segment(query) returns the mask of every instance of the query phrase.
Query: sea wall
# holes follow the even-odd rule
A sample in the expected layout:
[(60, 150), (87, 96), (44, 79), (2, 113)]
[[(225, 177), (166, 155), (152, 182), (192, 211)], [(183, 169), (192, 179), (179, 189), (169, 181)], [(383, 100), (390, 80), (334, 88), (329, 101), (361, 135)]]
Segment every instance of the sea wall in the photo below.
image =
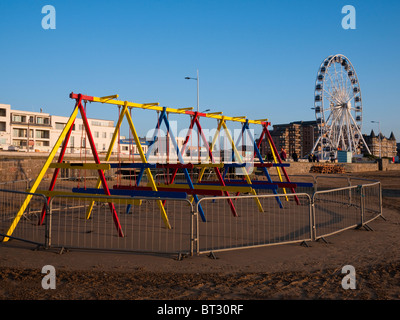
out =
[[(0, 182), (21, 180), (36, 179), (47, 159), (47, 154), (33, 153), (30, 154), (18, 152), (0, 152)], [(383, 159), (375, 163), (348, 163), (336, 164), (343, 166), (346, 173), (377, 171), (400, 170), (400, 164), (389, 163), (388, 159)], [(286, 167), (286, 170), (289, 175), (304, 174), (308, 174), (312, 166), (317, 163), (303, 162), (289, 162), (291, 167)], [(66, 156), (64, 161), (80, 161), (79, 157)], [(45, 173), (44, 178), (51, 178), (54, 169), (48, 169), (46, 175)], [(87, 160), (91, 159), (92, 155), (87, 155)], [(125, 161), (129, 161), (129, 159), (122, 159)], [(140, 160), (135, 158), (135, 162)], [(104, 158), (104, 155), (99, 158)]]

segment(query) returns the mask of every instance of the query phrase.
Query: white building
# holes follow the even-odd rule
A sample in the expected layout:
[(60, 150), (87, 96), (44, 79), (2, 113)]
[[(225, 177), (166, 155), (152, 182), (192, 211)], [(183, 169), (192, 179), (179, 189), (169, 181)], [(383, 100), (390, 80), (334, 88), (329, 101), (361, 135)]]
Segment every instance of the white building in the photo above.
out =
[[(49, 113), (17, 110), (13, 110), (9, 104), (0, 104), (0, 150), (8, 151), (7, 150), (27, 152), (39, 152), (48, 153), (52, 150), (70, 117), (51, 115)], [(114, 121), (110, 120), (88, 118), (90, 128), (98, 154), (105, 154), (108, 150), (115, 128)], [(87, 154), (91, 154), (91, 148), (83, 124), (83, 120), (77, 116), (74, 122), (66, 153), (78, 155)], [(178, 162), (176, 155), (176, 151), (171, 141), (165, 137), (160, 137), (153, 147), (149, 161), (160, 162), (170, 161), (171, 162)], [(123, 136), (119, 136), (115, 142), (113, 149), (113, 155), (138, 155), (139, 151), (132, 138), (127, 139)], [(140, 138), (142, 148), (145, 154), (148, 152), (149, 142), (144, 138)], [(184, 137), (177, 137), (178, 148), (181, 150), (184, 141)], [(190, 152), (190, 146), (187, 151), (183, 156), (186, 158)]]
[(10, 109), (11, 111), (10, 105), (6, 104), (0, 104), (0, 148), (5, 149), (3, 148), (8, 148), (9, 145), (11, 145), (10, 124)]
[(50, 151), (51, 147), (50, 142), (51, 118), (50, 114), (46, 113), (15, 110), (10, 109), (9, 126), (10, 140), (8, 144), (20, 150), (31, 151)]
[[(90, 130), (94, 140), (96, 149), (99, 154), (107, 152), (115, 129), (114, 125), (114, 121), (97, 119), (88, 119)], [(80, 154), (91, 153), (91, 148), (83, 124), (83, 120), (80, 118), (76, 118), (73, 127), (72, 131), (66, 151), (66, 153)], [(52, 116), (51, 143), (51, 147), (55, 144), (62, 131), (69, 119), (69, 117), (59, 116)], [(115, 144), (112, 152), (117, 152), (117, 144)]]
[[(69, 119), (69, 117), (51, 115), (48, 113), (17, 110), (13, 110), (9, 104), (0, 104), (0, 149), (5, 150), (15, 150), (27, 152), (50, 152), (56, 142)], [(107, 152), (115, 129), (114, 125), (114, 121), (97, 119), (88, 119), (90, 128), (98, 153), (103, 153)], [(67, 153), (91, 153), (91, 149), (84, 130), (82, 118), (76, 117), (73, 128), (66, 152)], [(118, 150), (116, 144), (114, 147), (114, 153)]]

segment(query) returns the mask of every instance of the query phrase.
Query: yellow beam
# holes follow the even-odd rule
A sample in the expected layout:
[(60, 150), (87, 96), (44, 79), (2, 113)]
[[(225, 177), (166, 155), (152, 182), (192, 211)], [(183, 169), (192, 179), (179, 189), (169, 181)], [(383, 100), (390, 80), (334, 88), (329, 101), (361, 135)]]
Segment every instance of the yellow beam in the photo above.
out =
[[(157, 111), (163, 111), (164, 108), (154, 104), (144, 104), (124, 101), (118, 100), (105, 100), (101, 98), (97, 97), (93, 97), (93, 102), (105, 103), (109, 104), (122, 106), (126, 105), (131, 108), (138, 108)], [(214, 113), (207, 113), (205, 117), (220, 120), (224, 118), (225, 121), (229, 121), (240, 122), (244, 123), (247, 121), (251, 124), (262, 124), (266, 121), (248, 120), (244, 119), (246, 118), (240, 117), (234, 117), (224, 116), (220, 114)], [(186, 114), (186, 108), (179, 108), (181, 109), (167, 107), (166, 110), (167, 113)]]
[(106, 164), (86, 163), (53, 163), (51, 164), (50, 164), (49, 168), (53, 168), (72, 169), (79, 169), (98, 170), (110, 170), (110, 164)]
[[(79, 111), (78, 104), (76, 104), (74, 109), (68, 121), (60, 135), (42, 168), (38, 175), (29, 192), (30, 193), (35, 193), (38, 187), (50, 165), (54, 157), (58, 151), (62, 143), (73, 123)], [(16, 215), (11, 225), (5, 235), (11, 236), (17, 226), (19, 221), (26, 209), (33, 196), (34, 195), (28, 195), (25, 199), (22, 205)], [(3, 242), (7, 242), (9, 239), (8, 237), (4, 237)]]
[(122, 204), (142, 205), (142, 200), (138, 199), (133, 199), (129, 197), (123, 198), (119, 197), (107, 196), (102, 196), (97, 194), (79, 193), (59, 191), (37, 190), (36, 193), (45, 195), (47, 197), (63, 196), (67, 196), (68, 198), (79, 199), (83, 201), (98, 202), (111, 203), (116, 203), (120, 202)]
[(114, 95), (113, 95), (101, 97), (100, 96), (99, 100), (100, 98), (103, 103), (108, 101), (109, 100), (118, 98), (118, 94)]

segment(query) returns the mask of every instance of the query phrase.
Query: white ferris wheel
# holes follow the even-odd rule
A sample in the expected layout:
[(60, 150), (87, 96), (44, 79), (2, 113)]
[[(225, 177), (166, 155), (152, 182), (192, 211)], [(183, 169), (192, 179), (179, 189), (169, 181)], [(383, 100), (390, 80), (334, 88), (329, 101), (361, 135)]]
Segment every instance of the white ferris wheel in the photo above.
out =
[(324, 59), (318, 70), (315, 86), (314, 106), (316, 119), (319, 131), (319, 136), (314, 145), (312, 152), (318, 155), (320, 159), (327, 160), (333, 157), (337, 158), (337, 153), (339, 150), (352, 152), (352, 155), (360, 154), (363, 144), (369, 154), (370, 152), (365, 142), (361, 132), (362, 122), (362, 102), (360, 86), (358, 80), (355, 70), (349, 59), (343, 55), (337, 54)]

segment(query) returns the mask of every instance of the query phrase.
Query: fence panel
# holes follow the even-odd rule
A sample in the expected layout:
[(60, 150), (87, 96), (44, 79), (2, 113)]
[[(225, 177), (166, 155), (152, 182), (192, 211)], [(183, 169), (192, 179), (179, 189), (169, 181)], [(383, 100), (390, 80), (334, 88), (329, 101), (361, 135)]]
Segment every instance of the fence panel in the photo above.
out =
[[(18, 239), (44, 246), (46, 243), (46, 228), (44, 224), (39, 225), (40, 217), (43, 209), (47, 209), (47, 202), (45, 196), (38, 194), (32, 194), (25, 192), (13, 190), (6, 190), (0, 189), (0, 241), (9, 241), (13, 239)], [(28, 197), (32, 197), (26, 207), (22, 212), (23, 205), (25, 201)], [(17, 214), (21, 211), (21, 215)]]
[[(277, 195), (268, 195), (229, 197), (204, 198), (199, 202), (204, 210), (206, 221), (198, 219), (197, 250), (198, 253), (212, 252), (242, 248), (271, 245), (295, 242), (310, 241), (312, 233), (310, 196), (307, 194), (281, 194)], [(234, 216), (227, 202), (227, 199), (232, 199), (236, 209), (238, 216)], [(259, 206), (257, 200), (260, 202), (263, 212), (259, 211)], [(282, 203), (282, 209), (279, 205), (277, 199)], [(296, 195), (299, 202), (295, 202)]]
[(374, 182), (376, 183), (366, 184), (362, 185), (363, 210), (363, 224), (369, 223), (373, 220), (382, 215), (382, 203), (381, 182)]
[[(192, 208), (191, 203), (187, 200), (168, 199), (165, 204), (165, 209), (172, 229), (165, 227), (156, 198), (142, 199), (140, 205), (132, 205), (133, 198), (115, 197), (111, 200), (101, 196), (89, 198), (74, 196), (55, 196), (51, 202), (51, 225), (50, 234), (52, 247), (59, 247), (93, 249), (127, 251), (173, 253), (190, 253), (190, 245)], [(109, 202), (115, 207), (124, 237), (119, 236), (110, 208)], [(87, 220), (87, 210), (93, 200), (94, 206)]]
[(356, 227), (362, 225), (362, 219), (361, 186), (350, 186), (352, 187), (337, 188), (337, 189), (321, 191), (316, 192), (313, 197), (314, 215), (314, 221), (315, 239), (328, 236), (347, 229)]

